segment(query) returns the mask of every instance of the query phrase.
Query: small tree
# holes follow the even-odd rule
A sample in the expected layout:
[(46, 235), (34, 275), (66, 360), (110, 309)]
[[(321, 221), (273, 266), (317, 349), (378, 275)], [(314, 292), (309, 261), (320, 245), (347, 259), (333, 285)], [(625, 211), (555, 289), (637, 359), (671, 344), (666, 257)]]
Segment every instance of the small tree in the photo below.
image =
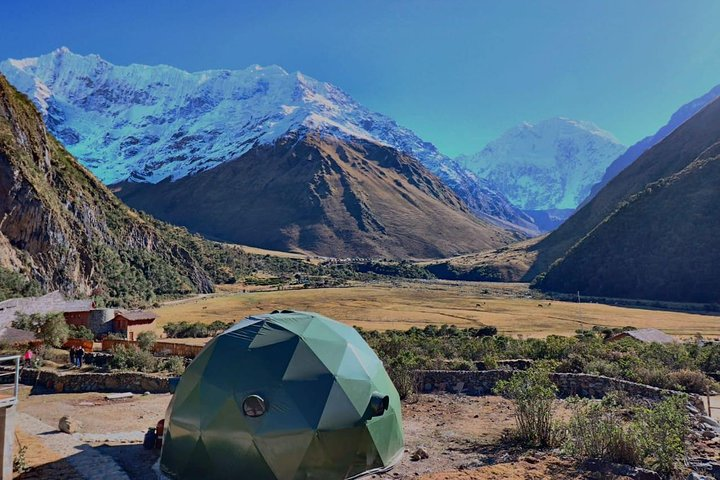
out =
[(557, 443), (556, 432), (552, 420), (553, 404), (557, 388), (551, 380), (549, 376), (551, 369), (547, 363), (539, 363), (524, 371), (516, 372), (510, 380), (498, 382), (494, 391), (513, 400), (515, 404), (515, 414), (518, 439), (525, 444), (536, 447), (552, 446)]
[(150, 351), (158, 339), (157, 335), (153, 332), (143, 332), (138, 335), (137, 341), (140, 349), (146, 351)]
[(87, 327), (83, 325), (70, 325), (70, 338), (80, 339), (87, 340), (94, 340), (95, 336), (93, 332)]
[(70, 329), (62, 314), (51, 314), (40, 327), (39, 337), (48, 345), (58, 348), (62, 346), (67, 340), (70, 334)]

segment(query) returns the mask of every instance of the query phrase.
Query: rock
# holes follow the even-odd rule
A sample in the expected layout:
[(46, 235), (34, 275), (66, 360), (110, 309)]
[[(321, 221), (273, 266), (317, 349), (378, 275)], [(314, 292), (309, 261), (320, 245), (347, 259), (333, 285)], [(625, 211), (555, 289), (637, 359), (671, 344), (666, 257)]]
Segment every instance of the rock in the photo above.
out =
[(429, 455), (425, 449), (421, 447), (420, 447), (414, 451), (410, 457), (411, 462), (412, 461), (417, 461), (429, 458)]
[(149, 396), (150, 394), (150, 392), (149, 391), (145, 391), (143, 394), (143, 396)]
[(75, 420), (71, 417), (66, 415), (60, 418), (58, 425), (58, 429), (65, 433), (71, 434), (77, 432), (81, 425), (79, 421)]
[(715, 428), (720, 428), (720, 423), (713, 419), (713, 418), (703, 415), (702, 414), (699, 418), (700, 422), (706, 425), (708, 425)]

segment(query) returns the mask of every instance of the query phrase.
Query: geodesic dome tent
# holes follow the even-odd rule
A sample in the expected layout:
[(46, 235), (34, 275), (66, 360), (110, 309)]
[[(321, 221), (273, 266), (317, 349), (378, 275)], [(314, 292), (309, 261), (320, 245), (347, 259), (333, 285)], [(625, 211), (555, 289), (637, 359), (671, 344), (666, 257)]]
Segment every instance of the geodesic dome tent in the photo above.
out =
[(352, 478), (389, 469), (400, 460), (403, 449), (402, 421), (399, 396), (376, 354), (353, 328), (314, 313), (285, 312), (249, 317), (210, 341), (181, 377), (167, 411), (160, 467), (164, 474), (176, 479), (211, 479), (244, 478), (256, 480), (328, 480)]

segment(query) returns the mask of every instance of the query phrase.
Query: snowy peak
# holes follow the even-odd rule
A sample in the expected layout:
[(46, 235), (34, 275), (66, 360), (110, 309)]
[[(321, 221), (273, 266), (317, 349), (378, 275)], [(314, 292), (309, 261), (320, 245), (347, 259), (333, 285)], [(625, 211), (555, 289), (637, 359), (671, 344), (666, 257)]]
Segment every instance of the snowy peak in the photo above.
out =
[(368, 110), (336, 86), (297, 72), (290, 73), (278, 66), (252, 65), (244, 70), (211, 70), (191, 73), (166, 65), (140, 65), (116, 66), (95, 55), (76, 55), (65, 47), (38, 57), (0, 62), (0, 70), (16, 88), (29, 96), (40, 109), (51, 132), (62, 141), (67, 149), (107, 185), (121, 182), (158, 183), (166, 179), (176, 180), (211, 169), (240, 157), (256, 147), (273, 144), (290, 134), (301, 135), (311, 131), (347, 140), (360, 139), (391, 147), (417, 160), (454, 190), (476, 215), (525, 235), (538, 232), (532, 220), (514, 206), (488, 183), (438, 151), (436, 147), (385, 116)]
[(127, 180), (156, 183), (167, 178), (176, 179), (211, 168), (242, 155), (255, 145), (272, 143), (289, 132), (305, 129), (328, 132), (335, 136), (358, 138), (392, 146), (425, 162), (451, 161), (432, 146), (386, 117), (369, 111), (338, 88), (298, 72), (290, 74), (279, 66), (251, 66), (242, 70), (212, 70), (190, 73), (167, 65), (150, 66), (140, 65), (116, 66), (95, 55), (76, 55), (64, 47), (43, 56), (0, 63), (0, 69), (16, 87), (30, 96), (38, 106), (51, 129), (79, 159), (107, 184)]
[(608, 165), (626, 149), (612, 134), (589, 122), (558, 117), (542, 121), (535, 124), (525, 122), (507, 131), (497, 139), (491, 142), (479, 153), (458, 158), (459, 163), (492, 183), (515, 204), (526, 210), (573, 209), (586, 197), (592, 187), (602, 176)]

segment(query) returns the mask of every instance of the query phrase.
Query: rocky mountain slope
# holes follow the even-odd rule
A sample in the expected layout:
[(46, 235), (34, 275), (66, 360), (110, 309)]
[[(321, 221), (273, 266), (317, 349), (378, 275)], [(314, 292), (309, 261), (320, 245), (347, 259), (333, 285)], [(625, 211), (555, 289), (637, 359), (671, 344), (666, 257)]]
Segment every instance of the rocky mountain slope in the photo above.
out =
[(401, 154), (415, 158), (455, 191), (477, 216), (525, 235), (538, 232), (533, 222), (486, 182), (440, 153), (434, 145), (421, 139), (386, 116), (371, 112), (336, 87), (299, 73), (289, 73), (277, 66), (261, 67), (256, 65), (240, 71), (217, 70), (190, 73), (168, 66), (115, 66), (95, 55), (81, 56), (63, 48), (41, 57), (0, 62), (0, 69), (17, 88), (32, 98), (46, 119), (49, 128), (82, 163), (107, 184), (130, 182), (156, 184), (164, 180), (175, 181), (208, 170), (238, 158), (256, 148), (272, 145), (289, 133), (301, 136), (309, 132), (348, 141), (367, 141), (394, 148)]
[(583, 202), (582, 205), (590, 201), (605, 185), (646, 151), (661, 141), (677, 128), (703, 108), (720, 96), (720, 84), (702, 96), (695, 99), (679, 108), (671, 117), (668, 122), (653, 135), (644, 138), (629, 148), (609, 165), (602, 178), (599, 182), (592, 187), (590, 194)]
[(41, 116), (27, 97), (17, 91), (0, 74), (0, 283), (0, 292), (4, 295), (38, 293), (40, 289), (60, 289), (71, 295), (94, 295), (112, 303), (126, 306), (151, 302), (158, 296), (212, 291), (214, 281), (224, 281), (241, 271), (263, 270), (262, 257), (244, 254), (241, 250), (212, 243), (129, 209), (89, 172), (76, 161), (46, 130)]
[(171, 182), (148, 183), (124, 182), (113, 187), (117, 194), (129, 204), (174, 223), (185, 225), (210, 237), (272, 249), (310, 251), (324, 256), (345, 257), (436, 258), (459, 252), (468, 252), (508, 243), (515, 238), (509, 232), (477, 219), (452, 191), (416, 161), (392, 148), (363, 140), (343, 140), (330, 136), (309, 134), (303, 136), (289, 135), (272, 144), (254, 148), (236, 160), (206, 171)]
[(538, 286), (546, 290), (565, 292), (580, 292), (585, 295), (690, 302), (720, 303), (720, 272), (717, 268), (720, 262), (718, 207), (720, 198), (720, 100), (715, 100), (645, 153), (608, 183), (595, 197), (557, 230), (537, 244), (538, 260), (534, 269), (548, 266), (549, 270), (538, 278)]
[(481, 177), (488, 180), (508, 197), (512, 203), (525, 210), (574, 209), (588, 194), (591, 188), (601, 177), (607, 167), (625, 148), (609, 133), (589, 122), (576, 121), (563, 118), (553, 118), (535, 124), (525, 123), (509, 130), (474, 155), (457, 157), (458, 162)]

